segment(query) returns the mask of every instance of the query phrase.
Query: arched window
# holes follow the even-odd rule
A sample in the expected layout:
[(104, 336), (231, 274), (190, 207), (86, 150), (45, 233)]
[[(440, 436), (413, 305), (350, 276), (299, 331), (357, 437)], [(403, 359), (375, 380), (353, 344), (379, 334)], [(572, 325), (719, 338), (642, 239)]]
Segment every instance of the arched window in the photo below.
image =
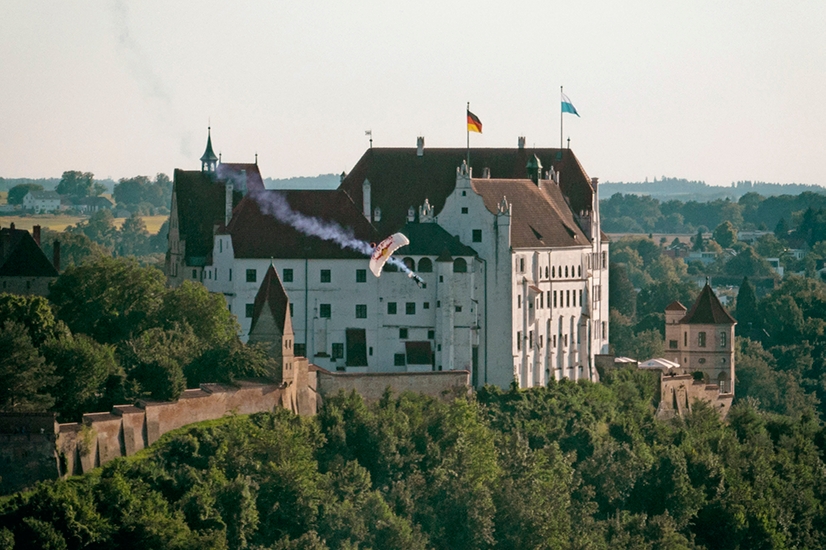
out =
[(415, 270), (415, 263), (413, 259), (409, 257), (404, 257), (403, 262), (408, 269), (412, 271)]
[(454, 259), (453, 268), (453, 273), (467, 273), (467, 263), (465, 259), (461, 258)]
[(418, 266), (418, 271), (421, 273), (429, 273), (433, 271), (433, 265), (430, 259), (425, 257), (420, 260)]
[(565, 276), (567, 279), (568, 275), (568, 268), (569, 267), (565, 266)]
[(579, 266), (577, 266), (577, 271), (578, 277), (581, 277), (581, 265)]
[(555, 278), (556, 276), (556, 271), (555, 267), (556, 266), (552, 267), (552, 277)]

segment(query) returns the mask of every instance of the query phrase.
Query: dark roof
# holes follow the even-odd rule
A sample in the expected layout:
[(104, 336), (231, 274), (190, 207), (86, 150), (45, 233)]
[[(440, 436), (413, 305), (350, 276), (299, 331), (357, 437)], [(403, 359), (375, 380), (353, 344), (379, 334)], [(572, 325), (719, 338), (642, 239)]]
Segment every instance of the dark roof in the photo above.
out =
[(271, 312), (278, 328), (283, 334), (285, 322), (289, 311), (289, 299), (286, 293), (274, 267), (271, 264), (267, 271), (254, 301), (254, 308), (250, 330), (252, 332), (265, 307)]
[[(232, 220), (225, 230), (231, 235), (235, 258), (253, 258), (368, 259), (370, 252), (370, 243), (378, 242), (381, 237), (346, 194), (338, 190), (299, 190), (285, 191), (263, 190), (251, 193), (240, 202), (234, 210)], [(261, 204), (267, 210), (273, 211), (277, 205), (284, 205), (300, 216), (299, 220), (317, 229), (337, 235), (363, 249), (359, 250), (343, 247), (335, 241), (305, 234), (290, 225), (263, 211)]]
[(205, 151), (200, 160), (203, 162), (213, 162), (218, 160), (218, 158), (214, 153), (211, 141), (211, 127), (208, 130), (208, 139)]
[[(381, 221), (373, 223), (382, 234), (390, 234), (400, 230), (406, 222), (407, 211), (410, 206), (418, 208), (427, 198), (438, 214), (443, 207), (446, 199), (455, 188), (456, 170), (466, 158), (467, 152), (464, 148), (425, 149), (422, 157), (417, 156), (417, 148), (370, 148), (362, 157), (340, 186), (358, 206), (362, 204), (362, 186), (365, 179), (371, 183), (371, 208), (380, 207), (382, 211)], [(471, 166), (477, 175), (481, 175), (484, 168), (489, 168), (491, 177), (502, 179), (529, 179), (526, 167), (529, 159), (536, 155), (544, 166), (560, 172), (560, 187), (575, 212), (590, 209), (593, 191), (588, 176), (570, 149), (531, 149), (487, 148), (471, 150)]]
[(518, 248), (531, 248), (577, 246), (587, 246), (590, 242), (574, 218), (559, 187), (552, 180), (541, 180), (541, 188), (528, 179), (511, 180), (505, 179), (472, 179), (471, 186), (483, 199), (488, 210), (495, 214), (504, 197), (512, 206), (511, 229), (511, 246)]
[(0, 230), (0, 276), (39, 277), (56, 277), (60, 275), (27, 230), (4, 228)]
[(62, 197), (55, 191), (38, 191), (30, 190), (28, 194), (31, 194), (33, 199), (40, 200), (58, 200)]
[(677, 301), (674, 301), (668, 305), (665, 309), (665, 311), (687, 311), (687, 309), (681, 302)]
[[(241, 202), (245, 184), (248, 191), (265, 189), (257, 164), (223, 163), (218, 165), (215, 173), (179, 170), (174, 170), (174, 191), (176, 198), (179, 231), (186, 244), (185, 254), (188, 265), (193, 265), (195, 258), (205, 259), (213, 248), (213, 229), (215, 225), (223, 225), (225, 210), (225, 185), (228, 180), (233, 182), (233, 206)], [(246, 179), (243, 179), (242, 169), (246, 172)]]
[(704, 287), (691, 309), (680, 322), (683, 324), (735, 324), (736, 320), (726, 311), (716, 296), (708, 283)]
[(408, 255), (439, 256), (446, 251), (450, 256), (476, 256), (477, 252), (472, 248), (464, 244), (455, 236), (449, 234), (446, 230), (436, 223), (423, 223), (409, 222), (401, 228), (401, 232), (410, 240), (410, 244), (399, 248), (395, 255)]

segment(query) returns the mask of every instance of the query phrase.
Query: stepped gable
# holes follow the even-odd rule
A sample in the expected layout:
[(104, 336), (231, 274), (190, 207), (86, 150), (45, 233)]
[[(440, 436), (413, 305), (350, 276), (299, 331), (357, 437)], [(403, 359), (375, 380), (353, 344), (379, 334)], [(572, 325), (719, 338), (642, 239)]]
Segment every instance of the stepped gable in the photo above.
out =
[[(178, 225), (181, 238), (186, 241), (185, 257), (187, 265), (203, 265), (212, 250), (214, 225), (223, 225), (225, 212), (225, 186), (227, 181), (233, 181), (233, 204), (237, 205), (241, 200), (245, 191), (255, 191), (264, 190), (263, 182), (257, 164), (223, 163), (218, 165), (215, 173), (203, 171), (189, 171), (177, 169), (174, 172), (174, 187), (178, 216)], [(246, 170), (246, 190), (242, 176), (242, 170)]]
[(301, 190), (283, 191), (266, 190), (252, 193), (243, 199), (234, 210), (232, 219), (224, 232), (231, 235), (235, 258), (330, 259), (368, 259), (368, 252), (342, 248), (338, 243), (307, 235), (263, 212), (259, 204), (271, 199), (286, 200), (291, 210), (310, 218), (317, 218), (323, 224), (334, 224), (342, 228), (344, 233), (366, 243), (378, 242), (381, 238), (376, 231), (346, 194), (338, 190)]
[(446, 251), (448, 255), (457, 256), (468, 256), (473, 257), (477, 256), (477, 252), (469, 246), (463, 244), (456, 236), (452, 235), (439, 225), (435, 223), (406, 223), (400, 230), (409, 240), (410, 244), (399, 248), (394, 256), (412, 255), (431, 256), (438, 256)]
[(0, 231), (0, 276), (21, 277), (58, 277), (59, 273), (45, 255), (28, 231), (3, 227)]
[(516, 248), (529, 248), (587, 246), (591, 243), (574, 218), (573, 213), (566, 203), (560, 188), (551, 180), (541, 180), (542, 189), (528, 179), (511, 180), (503, 179), (471, 179), (471, 187), (483, 198), (486, 208), (495, 215), (504, 196), (512, 206), (511, 227), (511, 245)]
[[(456, 170), (468, 156), (465, 148), (425, 148), (422, 156), (417, 156), (417, 148), (370, 148), (362, 157), (340, 186), (358, 206), (362, 204), (362, 186), (365, 179), (371, 183), (371, 206), (381, 208), (383, 218), (374, 224), (381, 234), (390, 234), (400, 230), (406, 222), (407, 211), (410, 206), (418, 208), (427, 198), (438, 216), (446, 200), (455, 188)], [(482, 174), (483, 168), (489, 168), (492, 177), (502, 179), (529, 179), (526, 166), (529, 159), (536, 155), (545, 167), (560, 172), (560, 188), (575, 212), (590, 209), (593, 193), (589, 178), (570, 149), (471, 148), (471, 166), (475, 174)]]
[(680, 302), (675, 300), (671, 303), (665, 308), (665, 311), (687, 311), (687, 308)]
[(691, 309), (680, 322), (683, 324), (736, 324), (736, 320), (726, 311), (713, 291), (707, 282)]
[(286, 320), (289, 314), (289, 298), (273, 265), (270, 265), (267, 271), (254, 301), (254, 308), (250, 332), (254, 331), (257, 323), (263, 311), (268, 308), (271, 313), (280, 332), (284, 335)]

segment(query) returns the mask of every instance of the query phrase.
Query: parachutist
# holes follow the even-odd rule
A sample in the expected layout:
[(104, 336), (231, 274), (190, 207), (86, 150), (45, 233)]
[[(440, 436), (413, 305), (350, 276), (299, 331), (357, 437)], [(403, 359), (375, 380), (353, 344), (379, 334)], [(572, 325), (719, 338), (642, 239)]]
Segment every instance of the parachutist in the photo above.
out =
[(423, 289), (426, 288), (426, 284), (422, 278), (413, 272), (409, 272), (408, 277), (414, 280), (419, 287)]

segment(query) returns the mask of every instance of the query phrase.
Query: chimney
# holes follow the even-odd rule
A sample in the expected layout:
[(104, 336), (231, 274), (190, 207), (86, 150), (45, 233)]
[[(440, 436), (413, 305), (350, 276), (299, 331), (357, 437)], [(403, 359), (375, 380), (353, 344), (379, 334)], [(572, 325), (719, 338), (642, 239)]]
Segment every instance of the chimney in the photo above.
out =
[(232, 216), (233, 200), (233, 185), (231, 181), (227, 181), (225, 184), (225, 220), (224, 224), (228, 225), (230, 221)]
[(363, 197), (363, 214), (365, 218), (369, 221), (371, 221), (371, 185), (368, 179), (365, 179), (362, 185)]
[(11, 222), (10, 224), (10, 228), (11, 230), (15, 230), (15, 226), (14, 222)]
[(380, 222), (381, 220), (381, 210), (378, 206), (374, 209), (373, 220), (375, 222)]
[(59, 240), (55, 240), (53, 244), (53, 265), (56, 270), (60, 273), (60, 254), (61, 244)]
[(424, 148), (424, 138), (423, 136), (419, 136), (418, 138), (417, 136), (417, 154), (418, 158), (423, 156)]
[(408, 209), (407, 216), (407, 221), (411, 223), (415, 221), (416, 209), (412, 206), (411, 205)]
[(520, 149), (524, 149), (525, 147), (526, 138), (524, 136), (520, 136), (519, 138), (518, 136), (518, 148)]
[(241, 169), (241, 187), (240, 191), (242, 196), (246, 196), (248, 187), (247, 182), (247, 173), (245, 169)]
[(39, 247), (41, 244), (41, 226), (39, 225), (34, 225), (33, 227), (32, 236)]
[(482, 179), (490, 179), (491, 176), (489, 167), (484, 167), (482, 173)]

